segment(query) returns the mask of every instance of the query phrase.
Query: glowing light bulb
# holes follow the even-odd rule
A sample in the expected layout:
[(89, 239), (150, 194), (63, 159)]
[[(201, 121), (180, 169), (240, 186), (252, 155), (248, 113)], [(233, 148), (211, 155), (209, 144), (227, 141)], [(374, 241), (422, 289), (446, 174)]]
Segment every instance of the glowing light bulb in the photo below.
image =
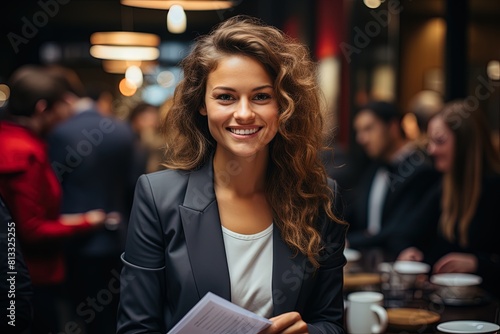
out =
[(380, 0), (364, 0), (364, 4), (369, 8), (373, 9), (377, 8), (381, 5), (382, 1)]
[(172, 33), (179, 34), (185, 32), (187, 24), (187, 20), (185, 12), (182, 6), (176, 4), (171, 6), (168, 12), (167, 17), (167, 25), (168, 31)]

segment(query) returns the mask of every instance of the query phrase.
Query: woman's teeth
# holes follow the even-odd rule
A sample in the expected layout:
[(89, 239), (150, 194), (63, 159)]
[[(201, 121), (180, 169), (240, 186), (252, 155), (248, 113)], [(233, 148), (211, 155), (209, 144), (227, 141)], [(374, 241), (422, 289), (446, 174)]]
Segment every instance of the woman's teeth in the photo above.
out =
[(248, 129), (232, 129), (231, 127), (230, 131), (238, 135), (250, 135), (256, 133), (259, 129), (260, 128)]

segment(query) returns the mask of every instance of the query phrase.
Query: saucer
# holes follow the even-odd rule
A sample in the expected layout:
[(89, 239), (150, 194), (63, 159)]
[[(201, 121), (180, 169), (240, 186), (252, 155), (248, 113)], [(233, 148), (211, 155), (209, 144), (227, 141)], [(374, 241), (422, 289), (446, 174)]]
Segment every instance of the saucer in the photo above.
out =
[(430, 282), (437, 285), (448, 286), (468, 286), (479, 285), (482, 281), (481, 277), (473, 274), (459, 273), (445, 273), (441, 274), (435, 274), (430, 277)]
[(472, 333), (494, 333), (500, 329), (500, 326), (496, 324), (482, 321), (466, 320), (462, 320), (460, 321), (455, 321), (445, 322), (438, 325), (437, 328), (440, 332), (447, 333), (461, 334)]
[(409, 274), (413, 275), (418, 274), (424, 274), (429, 272), (430, 270), (430, 265), (427, 264), (422, 262), (410, 261), (396, 261), (393, 265), (393, 270), (401, 274)]

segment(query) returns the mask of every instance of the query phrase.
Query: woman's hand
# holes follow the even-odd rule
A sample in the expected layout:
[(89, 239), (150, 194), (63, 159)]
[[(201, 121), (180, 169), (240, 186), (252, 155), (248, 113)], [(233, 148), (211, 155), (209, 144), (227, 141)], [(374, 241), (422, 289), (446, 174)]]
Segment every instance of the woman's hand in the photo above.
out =
[(471, 254), (465, 253), (449, 253), (438, 260), (435, 264), (433, 268), (434, 273), (473, 273), (477, 271), (478, 264), (478, 260), (476, 256)]
[(418, 249), (414, 247), (409, 247), (401, 252), (398, 257), (397, 260), (404, 261), (423, 261), (423, 253)]
[(269, 327), (258, 334), (308, 334), (308, 328), (306, 323), (302, 320), (301, 315), (297, 312), (288, 312), (269, 319), (274, 323)]

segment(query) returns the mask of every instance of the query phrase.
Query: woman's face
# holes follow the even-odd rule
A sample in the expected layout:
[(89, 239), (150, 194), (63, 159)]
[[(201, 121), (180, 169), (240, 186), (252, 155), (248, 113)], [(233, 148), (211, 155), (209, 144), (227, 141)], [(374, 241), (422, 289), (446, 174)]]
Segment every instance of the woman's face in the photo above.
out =
[(273, 88), (273, 81), (261, 63), (252, 58), (241, 55), (232, 55), (222, 58), (219, 62), (217, 68), (208, 75), (205, 99), (205, 107), (200, 110), (201, 114), (207, 116), (210, 133), (217, 142), (217, 150), (235, 157), (252, 157), (260, 153), (267, 154), (268, 145), (275, 136), (278, 129), (278, 104)]
[(438, 116), (431, 119), (429, 123), (427, 132), (429, 137), (428, 152), (434, 159), (435, 168), (439, 171), (445, 173), (450, 172), (454, 163), (455, 141), (455, 137), (453, 133), (445, 123), (441, 117)]

